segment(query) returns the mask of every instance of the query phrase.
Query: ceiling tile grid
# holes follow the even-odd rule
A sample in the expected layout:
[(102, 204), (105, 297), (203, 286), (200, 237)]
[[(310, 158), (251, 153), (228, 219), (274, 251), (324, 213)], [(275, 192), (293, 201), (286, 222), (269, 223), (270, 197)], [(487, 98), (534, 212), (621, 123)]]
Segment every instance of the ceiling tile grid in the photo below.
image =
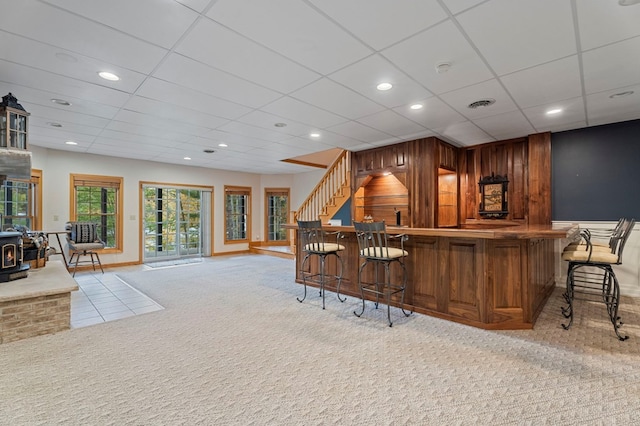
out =
[[(0, 91), (13, 93), (30, 114), (30, 144), (47, 148), (254, 173), (298, 173), (312, 168), (280, 161), (336, 148), (358, 150), (433, 135), (460, 147), (547, 131), (555, 132), (640, 118), (640, 5), (622, 6), (615, 0), (394, 0), (270, 0), (113, 0), (107, 3), (79, 0), (24, 0), (3, 2), (0, 18)], [(102, 70), (114, 73), (121, 79), (111, 82), (97, 76)], [(468, 105), (484, 99), (496, 100), (492, 105), (471, 109)], [(381, 92), (376, 86), (385, 81), (393, 87)]]

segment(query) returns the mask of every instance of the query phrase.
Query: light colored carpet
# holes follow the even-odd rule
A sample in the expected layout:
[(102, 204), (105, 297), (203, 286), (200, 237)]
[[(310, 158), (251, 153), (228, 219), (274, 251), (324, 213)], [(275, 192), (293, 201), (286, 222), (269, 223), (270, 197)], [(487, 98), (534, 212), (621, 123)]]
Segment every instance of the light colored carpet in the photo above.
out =
[(406, 319), (394, 308), (394, 327), (387, 327), (384, 309), (374, 310), (370, 303), (361, 319), (351, 313), (361, 301), (352, 297), (340, 304), (333, 293), (327, 294), (327, 309), (323, 311), (317, 291), (312, 288), (304, 304), (294, 299), (302, 294), (302, 287), (294, 282), (294, 261), (267, 256), (249, 255), (208, 259), (202, 264), (121, 274), (121, 278), (163, 305), (167, 309), (126, 319), (0, 345), (0, 424), (141, 425), (350, 425), (359, 424), (462, 425), (539, 424), (586, 425), (640, 425), (640, 300), (624, 299), (621, 312), (628, 341), (618, 342), (600, 304), (578, 303), (576, 320), (570, 332), (562, 329), (560, 288), (550, 299), (534, 330), (491, 332), (416, 314)]

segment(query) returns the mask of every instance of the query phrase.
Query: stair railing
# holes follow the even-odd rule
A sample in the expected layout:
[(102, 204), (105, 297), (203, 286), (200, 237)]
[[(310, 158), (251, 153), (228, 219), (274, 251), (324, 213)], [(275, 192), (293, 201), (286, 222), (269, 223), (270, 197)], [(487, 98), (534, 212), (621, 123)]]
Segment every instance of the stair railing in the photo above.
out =
[(335, 197), (345, 195), (344, 190), (350, 190), (351, 168), (349, 151), (344, 150), (336, 159), (328, 169), (324, 176), (301, 205), (295, 214), (295, 220), (315, 220), (327, 212), (327, 207), (333, 203)]

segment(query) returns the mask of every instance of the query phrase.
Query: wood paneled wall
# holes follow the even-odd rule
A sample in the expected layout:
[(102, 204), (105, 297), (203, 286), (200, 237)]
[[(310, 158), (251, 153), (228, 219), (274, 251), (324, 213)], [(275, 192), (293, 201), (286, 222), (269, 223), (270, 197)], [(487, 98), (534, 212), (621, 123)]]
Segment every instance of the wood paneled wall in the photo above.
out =
[[(408, 193), (407, 212), (402, 214), (403, 224), (415, 228), (431, 228), (440, 226), (479, 227), (493, 227), (514, 224), (551, 224), (551, 138), (548, 132), (520, 138), (462, 148), (457, 148), (434, 137), (425, 138), (374, 149), (352, 153), (354, 187), (351, 194), (354, 199), (360, 187), (367, 185), (373, 176), (391, 172), (406, 186)], [(509, 215), (502, 219), (483, 219), (478, 212), (480, 199), (478, 183), (481, 178), (493, 175), (507, 176), (509, 181), (507, 198)], [(451, 171), (457, 175), (457, 216), (438, 207), (441, 202), (451, 203), (440, 196), (439, 169)], [(361, 216), (363, 207), (356, 207), (358, 203), (353, 203), (352, 217), (357, 218)], [(374, 213), (374, 220), (378, 219)]]
[[(551, 144), (550, 133), (546, 132), (526, 137), (470, 147), (461, 148), (459, 158), (460, 190), (461, 198), (460, 207), (461, 227), (498, 226), (502, 224), (551, 224), (551, 195), (550, 191), (551, 181), (550, 168)], [(508, 176), (508, 216), (503, 219), (483, 219), (478, 212), (480, 197), (478, 183), (482, 177), (493, 175)]]

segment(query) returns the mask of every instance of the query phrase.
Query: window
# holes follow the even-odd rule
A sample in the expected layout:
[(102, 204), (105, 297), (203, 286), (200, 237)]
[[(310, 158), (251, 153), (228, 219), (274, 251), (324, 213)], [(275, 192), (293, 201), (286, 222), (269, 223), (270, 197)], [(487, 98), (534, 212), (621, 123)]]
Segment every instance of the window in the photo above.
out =
[(0, 187), (0, 216), (2, 220), (2, 230), (18, 226), (24, 226), (32, 230), (41, 230), (42, 202), (42, 192), (40, 184), (42, 172), (39, 170), (33, 170), (31, 180), (25, 180), (18, 179), (4, 181)]
[(72, 221), (84, 221), (98, 223), (100, 236), (105, 243), (107, 249), (122, 251), (122, 215), (121, 211), (122, 199), (122, 193), (121, 189), (123, 180), (121, 177), (71, 174), (72, 193), (70, 210)]
[(289, 204), (289, 189), (267, 188), (265, 190), (266, 220), (266, 229), (265, 233), (267, 242), (287, 242), (289, 233), (282, 226), (288, 222)]
[(250, 231), (249, 227), (250, 219), (250, 208), (251, 188), (245, 187), (239, 187), (225, 186), (225, 243), (230, 242), (245, 242), (249, 240)]

